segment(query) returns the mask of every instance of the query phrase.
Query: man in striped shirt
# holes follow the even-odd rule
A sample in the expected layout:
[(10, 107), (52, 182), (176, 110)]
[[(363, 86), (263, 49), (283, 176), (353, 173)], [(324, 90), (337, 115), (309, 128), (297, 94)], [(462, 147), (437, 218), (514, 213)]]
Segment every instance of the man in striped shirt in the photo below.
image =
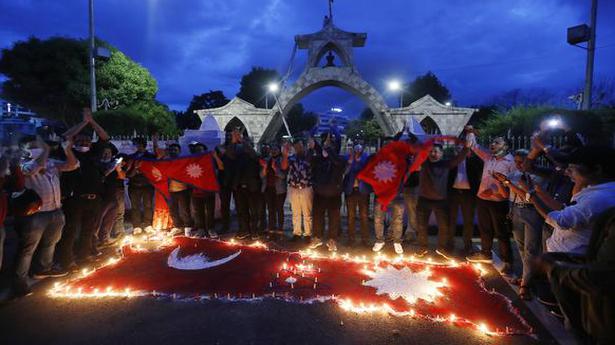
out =
[(31, 293), (27, 281), (27, 277), (34, 253), (38, 252), (37, 259), (40, 270), (34, 274), (34, 278), (39, 279), (66, 275), (67, 271), (60, 271), (52, 268), (52, 265), (56, 244), (60, 239), (65, 220), (61, 206), (60, 182), (59, 177), (62, 172), (74, 170), (79, 167), (79, 163), (72, 151), (72, 138), (68, 139), (64, 151), (68, 160), (64, 162), (49, 159), (50, 147), (40, 137), (34, 142), (28, 143), (28, 147), (34, 147), (31, 158), (23, 163), (21, 167), (25, 178), (25, 187), (33, 190), (40, 196), (42, 203), (40, 210), (32, 215), (15, 218), (16, 231), (19, 237), (18, 257), (15, 269), (14, 295), (18, 297), (27, 295)]

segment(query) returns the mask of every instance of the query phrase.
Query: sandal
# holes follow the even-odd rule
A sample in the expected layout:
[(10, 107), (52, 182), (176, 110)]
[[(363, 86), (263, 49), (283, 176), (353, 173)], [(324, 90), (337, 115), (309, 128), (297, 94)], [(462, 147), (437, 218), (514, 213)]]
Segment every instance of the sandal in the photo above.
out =
[(518, 294), (521, 299), (525, 301), (528, 301), (532, 299), (532, 295), (529, 286), (525, 285), (521, 285), (523, 286), (520, 286)]

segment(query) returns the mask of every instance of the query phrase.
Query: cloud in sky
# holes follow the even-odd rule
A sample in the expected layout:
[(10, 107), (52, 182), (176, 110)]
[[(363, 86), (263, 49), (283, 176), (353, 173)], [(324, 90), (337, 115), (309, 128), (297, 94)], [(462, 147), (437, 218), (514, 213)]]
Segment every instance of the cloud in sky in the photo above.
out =
[[(398, 97), (385, 91), (386, 80), (395, 77), (408, 82), (431, 69), (448, 86), (456, 102), (462, 105), (479, 104), (497, 93), (516, 88), (545, 88), (560, 92), (568, 92), (580, 87), (584, 78), (585, 52), (566, 43), (566, 27), (589, 21), (590, 1), (562, 0), (486, 0), (472, 1), (456, 0), (432, 2), (401, 0), (382, 1), (356, 0), (339, 0), (334, 2), (334, 22), (343, 30), (368, 33), (367, 46), (355, 51), (355, 60), (362, 75), (386, 96), (392, 106), (396, 104)], [(169, 0), (98, 0), (95, 4), (96, 30), (98, 36), (114, 45), (150, 70), (160, 84), (158, 99), (176, 109), (184, 109), (193, 95), (219, 88), (230, 98), (238, 91), (240, 78), (253, 66), (275, 68), (283, 74), (288, 66), (294, 35), (318, 31), (327, 12), (327, 1), (237, 0), (178, 1)], [(14, 41), (34, 36), (43, 38), (52, 36), (85, 37), (87, 33), (87, 2), (82, 0), (13, 0), (0, 2), (0, 47), (9, 47)], [(598, 45), (595, 78), (615, 76), (615, 2), (599, 1)], [(305, 98), (304, 102), (310, 110), (322, 111), (334, 105), (344, 105), (356, 114), (364, 106), (361, 101), (343, 91), (327, 87)], [(295, 68), (300, 70), (305, 57), (298, 55)]]

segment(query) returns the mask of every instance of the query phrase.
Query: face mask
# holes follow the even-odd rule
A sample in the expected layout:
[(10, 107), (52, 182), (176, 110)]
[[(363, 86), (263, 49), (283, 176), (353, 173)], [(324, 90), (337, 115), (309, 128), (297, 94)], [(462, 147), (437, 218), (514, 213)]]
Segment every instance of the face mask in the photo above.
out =
[(102, 164), (103, 163), (107, 163), (111, 162), (111, 159), (101, 159)]
[(78, 152), (85, 153), (89, 151), (90, 149), (90, 147), (84, 146), (74, 146), (74, 149)]

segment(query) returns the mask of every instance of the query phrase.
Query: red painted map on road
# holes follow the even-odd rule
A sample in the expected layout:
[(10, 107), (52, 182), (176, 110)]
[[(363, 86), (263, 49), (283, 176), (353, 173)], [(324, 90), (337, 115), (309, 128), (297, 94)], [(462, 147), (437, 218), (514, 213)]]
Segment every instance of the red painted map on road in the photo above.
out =
[(333, 301), (351, 312), (381, 312), (452, 323), (459, 326), (473, 328), (488, 334), (531, 334), (532, 330), (503, 295), (484, 289), (478, 267), (464, 263), (428, 263), (413, 258), (387, 259), (339, 256), (335, 257), (320, 257), (305, 253), (270, 250), (261, 245), (244, 245), (221, 241), (178, 237), (165, 245), (150, 250), (134, 248), (128, 245), (123, 248), (123, 258), (82, 277), (55, 287), (50, 294), (56, 297), (92, 297), (150, 295), (180, 298), (246, 300), (273, 298), (295, 303), (307, 303)]

